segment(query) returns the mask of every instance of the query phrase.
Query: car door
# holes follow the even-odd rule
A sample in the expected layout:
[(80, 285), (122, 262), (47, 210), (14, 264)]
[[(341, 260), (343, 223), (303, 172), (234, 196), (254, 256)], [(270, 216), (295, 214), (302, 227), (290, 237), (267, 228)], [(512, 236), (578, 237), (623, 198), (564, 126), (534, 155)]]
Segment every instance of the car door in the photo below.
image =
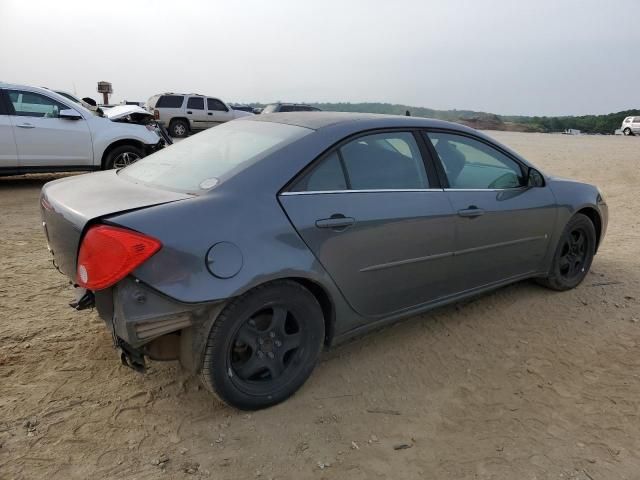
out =
[(59, 118), (60, 111), (73, 108), (43, 94), (25, 90), (7, 89), (7, 94), (9, 98), (10, 117), (13, 127), (20, 167), (55, 168), (86, 167), (93, 164), (93, 150), (91, 134), (86, 119), (82, 118), (74, 120)]
[(208, 126), (211, 127), (228, 121), (234, 119), (233, 113), (221, 100), (213, 98), (207, 98), (207, 108)]
[(635, 134), (640, 134), (640, 116), (635, 116), (637, 117), (633, 117), (632, 130)]
[(453, 272), (457, 278), (460, 292), (539, 272), (542, 267), (542, 261), (547, 251), (556, 216), (555, 198), (548, 187), (531, 187), (526, 185), (526, 167), (506, 152), (478, 137), (464, 134), (441, 131), (431, 131), (427, 134), (433, 155), (439, 162), (437, 166), (446, 187), (445, 191), (457, 215), (454, 266)]
[(19, 165), (17, 150), (14, 136), (13, 125), (9, 116), (9, 108), (7, 104), (8, 100), (4, 91), (0, 90), (0, 174), (3, 169), (16, 169)]
[(200, 96), (192, 96), (187, 98), (186, 115), (190, 122), (192, 129), (199, 130), (205, 129), (209, 127), (208, 118), (205, 108), (205, 98)]
[(428, 176), (429, 164), (423, 161), (419, 137), (408, 131), (390, 131), (364, 135), (345, 142), (325, 155), (278, 197), (293, 225), (327, 271), (352, 307), (362, 315), (372, 317), (388, 315), (421, 305), (450, 293), (454, 287), (447, 280), (452, 260), (451, 253), (454, 237), (454, 214), (445, 192), (438, 187), (434, 170)]

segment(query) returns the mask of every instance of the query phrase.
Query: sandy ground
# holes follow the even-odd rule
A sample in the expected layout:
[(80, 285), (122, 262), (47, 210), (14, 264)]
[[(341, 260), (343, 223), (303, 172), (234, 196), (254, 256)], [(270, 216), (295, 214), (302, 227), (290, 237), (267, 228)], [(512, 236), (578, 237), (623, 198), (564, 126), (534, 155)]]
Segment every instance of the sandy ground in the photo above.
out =
[(53, 269), (41, 230), (37, 201), (39, 189), (51, 176), (0, 179), (0, 479), (136, 478), (295, 479), (305, 478), (562, 479), (636, 479), (640, 477), (640, 228), (640, 138), (588, 137), (494, 132), (494, 136), (527, 156), (545, 171), (599, 184), (609, 203), (611, 215), (608, 235), (586, 281), (574, 291), (556, 294), (526, 281), (466, 303), (419, 316), (324, 354), (310, 381), (292, 399), (269, 410), (248, 414), (229, 408), (210, 396), (173, 363), (154, 363), (145, 377), (120, 365), (108, 334), (95, 312), (75, 312), (66, 305), (71, 297), (64, 278)]

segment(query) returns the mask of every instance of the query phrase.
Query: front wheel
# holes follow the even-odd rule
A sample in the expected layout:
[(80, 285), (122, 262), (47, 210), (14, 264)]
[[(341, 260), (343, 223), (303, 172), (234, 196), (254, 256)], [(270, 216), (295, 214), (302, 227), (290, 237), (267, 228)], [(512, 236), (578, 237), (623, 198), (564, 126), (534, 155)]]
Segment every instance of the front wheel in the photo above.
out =
[(628, 128), (628, 127), (624, 129), (623, 132), (625, 136), (629, 136), (633, 135), (633, 133), (630, 128)]
[(123, 145), (117, 147), (110, 151), (105, 160), (105, 169), (117, 169), (125, 167), (144, 157), (144, 152), (138, 147), (131, 145)]
[(203, 384), (228, 404), (243, 410), (256, 410), (282, 402), (299, 389), (310, 375), (316, 363), (323, 344), (324, 334), (324, 322), (321, 308), (316, 299), (307, 289), (293, 281), (278, 281), (255, 289), (239, 297), (226, 306), (214, 323), (207, 342), (200, 376)]
[(556, 249), (551, 270), (548, 277), (538, 280), (542, 285), (555, 290), (562, 291), (574, 288), (584, 280), (590, 268), (595, 253), (596, 241), (596, 232), (592, 221), (586, 216), (582, 214), (576, 214), (567, 224)]

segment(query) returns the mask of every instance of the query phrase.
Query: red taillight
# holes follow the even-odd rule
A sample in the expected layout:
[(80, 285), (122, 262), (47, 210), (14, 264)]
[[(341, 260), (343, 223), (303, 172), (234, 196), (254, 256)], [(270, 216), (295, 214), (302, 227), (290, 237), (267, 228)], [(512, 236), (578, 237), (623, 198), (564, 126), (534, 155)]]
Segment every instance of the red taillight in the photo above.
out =
[(160, 116), (159, 111), (156, 109), (154, 109), (154, 119), (158, 120)]
[(158, 251), (162, 246), (160, 242), (155, 239), (130, 230), (104, 225), (99, 225), (89, 229), (83, 239), (78, 257), (77, 278), (77, 284), (90, 290), (100, 290), (108, 287), (119, 281)]

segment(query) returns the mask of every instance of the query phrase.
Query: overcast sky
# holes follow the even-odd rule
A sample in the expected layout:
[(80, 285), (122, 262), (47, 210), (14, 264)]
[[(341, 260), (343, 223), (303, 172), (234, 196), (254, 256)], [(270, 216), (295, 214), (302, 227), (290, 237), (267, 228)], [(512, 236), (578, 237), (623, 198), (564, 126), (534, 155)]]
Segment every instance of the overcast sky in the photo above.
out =
[(54, 1), (0, 0), (0, 80), (46, 86), (97, 98), (96, 84), (100, 79), (114, 83), (113, 101), (129, 100), (142, 101), (159, 92), (196, 92), (220, 97), (230, 102), (312, 101), (387, 102), (443, 109), (470, 109), (505, 114), (543, 115), (604, 113), (640, 107), (640, 0), (534, 0), (526, 1), (498, 0), (384, 0), (310, 0), (160, 1), (156, 0)]

